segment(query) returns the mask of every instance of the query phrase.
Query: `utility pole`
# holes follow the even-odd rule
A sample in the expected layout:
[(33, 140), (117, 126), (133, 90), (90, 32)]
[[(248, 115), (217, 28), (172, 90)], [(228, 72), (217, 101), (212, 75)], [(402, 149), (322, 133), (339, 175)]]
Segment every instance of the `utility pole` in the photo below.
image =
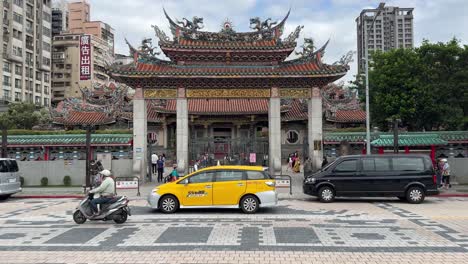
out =
[(7, 127), (2, 127), (2, 150), (1, 157), (3, 158), (7, 158), (8, 156), (7, 147), (8, 143), (7, 134), (8, 134)]
[(91, 181), (90, 164), (91, 156), (90, 158), (91, 150), (91, 134), (94, 129), (94, 126), (90, 125), (86, 125), (85, 127), (86, 131), (86, 177), (85, 181), (86, 183), (86, 187), (91, 187)]
[(396, 118), (394, 118), (393, 121), (393, 135), (394, 145), (394, 153), (399, 153), (399, 145), (398, 140), (399, 142), (398, 133), (398, 127), (400, 120)]

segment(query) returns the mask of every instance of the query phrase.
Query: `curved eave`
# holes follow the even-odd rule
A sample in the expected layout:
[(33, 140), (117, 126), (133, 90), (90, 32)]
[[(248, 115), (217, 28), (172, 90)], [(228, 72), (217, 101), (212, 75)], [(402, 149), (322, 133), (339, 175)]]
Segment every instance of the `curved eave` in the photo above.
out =
[(262, 78), (331, 78), (333, 77), (338, 79), (346, 75), (347, 71), (343, 72), (323, 73), (297, 73), (281, 72), (274, 74), (263, 74), (235, 73), (228, 75), (224, 73), (216, 73), (196, 74), (190, 75), (183, 73), (163, 74), (159, 73), (145, 72), (112, 72), (110, 73), (113, 78), (134, 78), (138, 79), (149, 78), (232, 78), (232, 79), (249, 77)]

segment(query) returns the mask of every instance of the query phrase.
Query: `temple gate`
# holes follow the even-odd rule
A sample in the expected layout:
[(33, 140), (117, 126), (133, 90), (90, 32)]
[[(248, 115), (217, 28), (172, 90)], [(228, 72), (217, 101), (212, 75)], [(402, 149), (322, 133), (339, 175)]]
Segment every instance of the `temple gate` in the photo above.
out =
[(281, 174), (281, 99), (301, 98), (308, 100), (308, 153), (315, 169), (320, 168), (323, 156), (322, 113), (322, 98), (320, 92), (321, 88), (345, 75), (349, 68), (350, 55), (343, 56), (341, 60), (331, 65), (323, 64), (322, 59), (328, 42), (317, 50), (311, 38), (305, 38), (304, 43), (294, 59), (286, 60), (295, 50), (300, 32), (303, 26), (297, 26), (295, 30), (286, 37), (282, 38), (285, 23), (290, 13), (280, 22), (273, 22), (269, 19), (263, 21), (258, 18), (250, 19), (251, 32), (235, 32), (230, 21), (226, 21), (219, 32), (200, 31), (203, 27), (203, 18), (195, 17), (191, 20), (175, 21), (164, 11), (170, 25), (172, 38), (168, 37), (158, 26), (153, 26), (161, 50), (171, 60), (162, 60), (156, 57), (158, 53), (151, 43), (151, 39), (145, 39), (139, 48), (135, 48), (127, 42), (134, 60), (130, 65), (112, 65), (108, 71), (116, 81), (127, 84), (136, 90), (133, 102), (134, 128), (134, 172), (143, 178), (145, 174), (147, 151), (146, 139), (147, 135), (147, 100), (177, 99), (176, 142), (176, 159), (180, 173), (187, 173), (191, 148), (204, 141), (190, 143), (190, 135), (188, 101), (192, 99), (268, 99), (268, 143), (267, 164), (272, 174)]

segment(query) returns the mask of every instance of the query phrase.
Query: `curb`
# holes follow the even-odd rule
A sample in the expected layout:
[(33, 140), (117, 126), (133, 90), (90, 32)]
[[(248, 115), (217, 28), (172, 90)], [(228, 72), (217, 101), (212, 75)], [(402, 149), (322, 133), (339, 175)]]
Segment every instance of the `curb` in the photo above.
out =
[(434, 197), (444, 198), (455, 197), (468, 197), (468, 193), (455, 193), (451, 194), (441, 194), (433, 196)]
[(80, 195), (23, 195), (19, 196), (13, 196), (10, 198), (23, 199), (71, 199), (69, 198), (76, 199), (82, 199), (86, 196)]

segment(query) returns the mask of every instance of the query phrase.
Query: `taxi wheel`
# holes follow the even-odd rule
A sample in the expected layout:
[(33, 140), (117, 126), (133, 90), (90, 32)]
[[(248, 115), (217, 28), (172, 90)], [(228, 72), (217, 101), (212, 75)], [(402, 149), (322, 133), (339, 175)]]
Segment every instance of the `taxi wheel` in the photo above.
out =
[(179, 206), (179, 203), (176, 197), (172, 195), (165, 195), (167, 196), (163, 196), (160, 201), (159, 208), (162, 213), (168, 214), (176, 212)]
[(240, 204), (241, 209), (243, 212), (244, 213), (248, 214), (252, 214), (257, 212), (259, 208), (259, 199), (252, 195), (248, 195), (244, 197), (243, 197)]

